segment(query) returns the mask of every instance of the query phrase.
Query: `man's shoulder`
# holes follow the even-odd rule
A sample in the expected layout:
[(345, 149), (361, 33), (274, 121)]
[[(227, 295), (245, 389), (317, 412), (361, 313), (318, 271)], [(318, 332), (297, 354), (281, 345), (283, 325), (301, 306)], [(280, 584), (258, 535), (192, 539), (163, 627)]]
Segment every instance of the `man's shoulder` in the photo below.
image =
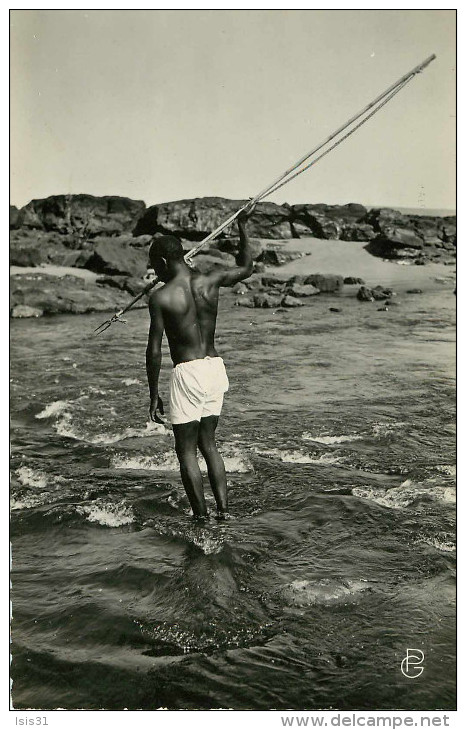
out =
[(164, 291), (166, 287), (166, 283), (162, 286), (157, 288), (152, 291), (149, 297), (149, 308), (151, 309), (161, 304), (165, 298)]

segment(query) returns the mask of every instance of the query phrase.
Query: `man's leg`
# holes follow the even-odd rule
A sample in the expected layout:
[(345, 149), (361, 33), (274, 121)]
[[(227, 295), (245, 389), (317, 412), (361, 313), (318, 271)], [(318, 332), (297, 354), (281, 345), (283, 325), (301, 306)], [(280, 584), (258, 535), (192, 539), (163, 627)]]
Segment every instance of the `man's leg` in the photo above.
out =
[(194, 517), (205, 517), (207, 513), (201, 474), (197, 459), (197, 445), (199, 429), (199, 421), (193, 421), (183, 424), (173, 424), (173, 428), (175, 439), (175, 447), (180, 466), (180, 471), (183, 485), (189, 500), (193, 513)]
[(207, 465), (209, 479), (216, 502), (218, 511), (223, 513), (228, 511), (227, 487), (225, 469), (223, 460), (216, 447), (215, 432), (218, 423), (219, 417), (214, 415), (201, 418), (198, 437), (198, 445)]

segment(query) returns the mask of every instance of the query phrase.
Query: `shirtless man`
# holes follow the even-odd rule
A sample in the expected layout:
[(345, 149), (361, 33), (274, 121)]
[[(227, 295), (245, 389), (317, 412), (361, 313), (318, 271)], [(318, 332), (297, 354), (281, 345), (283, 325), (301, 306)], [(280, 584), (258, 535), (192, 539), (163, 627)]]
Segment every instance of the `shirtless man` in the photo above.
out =
[(170, 411), (182, 481), (195, 517), (207, 517), (207, 511), (201, 474), (197, 459), (197, 447), (201, 452), (207, 465), (209, 479), (216, 502), (219, 518), (223, 517), (228, 510), (226, 475), (223, 460), (216, 447), (215, 433), (222, 407), (224, 394), (228, 390), (229, 384), (222, 358), (217, 353), (214, 342), (220, 286), (230, 286), (250, 276), (253, 270), (253, 261), (246, 231), (246, 222), (253, 211), (253, 205), (237, 218), (240, 238), (236, 268), (215, 270), (207, 275), (195, 273), (187, 266), (181, 242), (173, 236), (164, 236), (153, 241), (150, 250), (150, 262), (156, 274), (166, 284), (152, 293), (149, 303), (151, 321), (146, 356), (146, 365), (150, 396), (150, 419), (162, 423), (157, 411), (164, 415), (163, 403), (157, 390), (162, 357), (161, 344), (164, 329), (167, 336), (173, 367), (170, 379)]

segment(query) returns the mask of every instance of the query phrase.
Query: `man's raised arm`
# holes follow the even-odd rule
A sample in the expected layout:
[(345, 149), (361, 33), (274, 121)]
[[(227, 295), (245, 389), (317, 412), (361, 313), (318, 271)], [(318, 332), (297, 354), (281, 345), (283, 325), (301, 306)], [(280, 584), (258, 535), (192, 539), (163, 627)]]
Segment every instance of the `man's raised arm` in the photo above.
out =
[(247, 221), (254, 211), (255, 205), (252, 205), (238, 216), (237, 220), (239, 232), (239, 250), (236, 259), (237, 268), (214, 273), (220, 286), (232, 286), (238, 282), (248, 278), (253, 272), (253, 259), (246, 228)]
[(155, 422), (164, 423), (157, 414), (157, 408), (163, 416), (164, 412), (163, 403), (158, 393), (158, 383), (162, 357), (161, 345), (164, 328), (163, 320), (160, 308), (157, 302), (157, 292), (154, 292), (149, 299), (149, 308), (151, 320), (148, 342), (146, 350), (146, 369), (150, 394), (150, 407), (149, 411), (150, 419)]

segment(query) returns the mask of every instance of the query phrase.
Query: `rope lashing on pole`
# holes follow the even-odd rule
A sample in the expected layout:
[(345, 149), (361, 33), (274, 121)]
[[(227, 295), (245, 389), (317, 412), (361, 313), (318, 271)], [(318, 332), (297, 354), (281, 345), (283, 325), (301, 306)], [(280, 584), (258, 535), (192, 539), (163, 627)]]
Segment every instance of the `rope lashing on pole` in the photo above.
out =
[[(301, 158), (265, 188), (249, 200), (212, 232), (189, 251), (184, 258), (187, 262), (196, 255), (198, 251), (217, 236), (226, 228), (232, 224), (240, 214), (251, 206), (267, 197), (307, 170), (332, 151), (362, 126), (379, 111), (417, 75), (423, 71), (437, 56), (433, 54), (398, 80), (329, 136), (322, 142)], [(123, 309), (118, 312), (94, 330), (95, 334), (100, 334), (110, 327), (114, 322), (125, 322), (120, 318), (130, 309), (160, 281), (156, 277)], [(309, 159), (344, 132), (348, 127), (352, 128), (314, 159), (304, 165)]]

